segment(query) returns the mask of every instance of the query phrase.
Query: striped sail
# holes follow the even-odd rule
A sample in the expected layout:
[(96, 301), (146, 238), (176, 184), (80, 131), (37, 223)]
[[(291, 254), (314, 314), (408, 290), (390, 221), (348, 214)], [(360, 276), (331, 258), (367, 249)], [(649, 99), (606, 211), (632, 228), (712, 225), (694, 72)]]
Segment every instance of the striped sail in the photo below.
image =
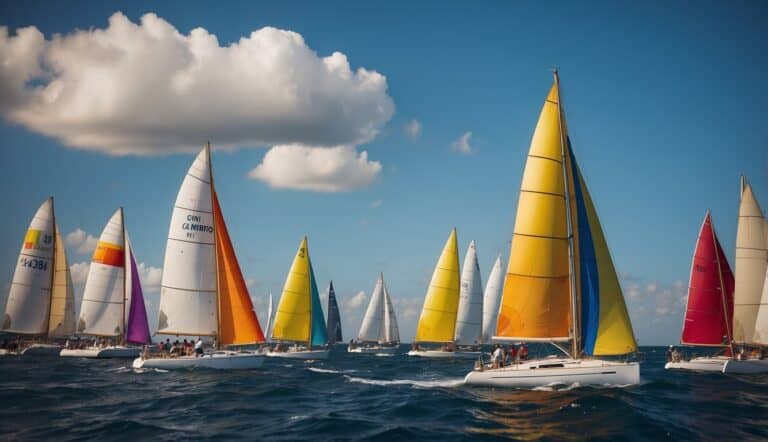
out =
[(311, 333), (311, 345), (316, 346), (324, 346), (328, 344), (328, 336), (325, 319), (323, 312), (316, 280), (310, 258), (309, 261), (309, 270), (311, 293), (311, 314), (312, 318)]
[(383, 275), (381, 276), (383, 287), (384, 314), (383, 318), (381, 332), (379, 338), (379, 343), (386, 344), (399, 344), (400, 341), (399, 330), (393, 305), (388, 289), (385, 283), (383, 283)]
[(338, 342), (343, 342), (341, 323), (339, 310), (332, 282), (331, 281), (329, 286), (327, 328), (329, 339), (328, 344), (334, 344)]
[(261, 343), (265, 341), (258, 319), (254, 311), (252, 302), (244, 279), (235, 254), (223, 216), (216, 192), (213, 192), (214, 213), (218, 274), (219, 338), (220, 345), (240, 345)]
[(85, 285), (79, 318), (77, 324), (77, 330), (78, 334), (105, 336), (122, 336), (124, 332), (125, 297), (125, 241), (122, 209), (117, 209), (104, 228), (102, 232), (92, 258)]
[(751, 185), (742, 176), (741, 193), (736, 241), (733, 334), (734, 341), (740, 343), (758, 343), (768, 341), (768, 324), (762, 323), (759, 332), (757, 318), (761, 306), (766, 277), (766, 271), (768, 260), (768, 244), (765, 219), (761, 208), (753, 192)]
[(160, 293), (160, 308), (157, 333), (164, 334), (203, 336), (212, 336), (217, 334), (217, 317), (216, 294), (217, 279), (216, 270), (216, 255), (214, 239), (214, 223), (212, 209), (211, 174), (207, 146), (197, 156), (184, 179), (178, 194), (173, 210), (166, 247)]
[(684, 345), (707, 345), (712, 346), (727, 345), (732, 341), (730, 332), (733, 307), (733, 297), (734, 277), (714, 230), (710, 213), (707, 212), (699, 232), (692, 263), (686, 309), (681, 340)]
[(62, 238), (57, 224), (55, 230), (54, 280), (51, 302), (50, 315), (48, 331), (48, 336), (52, 338), (65, 338), (75, 333), (75, 305), (73, 285), (70, 271)]
[(54, 213), (53, 198), (48, 198), (37, 210), (30, 223), (21, 248), (9, 293), (1, 331), (20, 334), (46, 334), (48, 330), (51, 296), (52, 273), (54, 269)]
[(511, 247), (498, 318), (495, 338), (515, 340), (569, 341), (571, 334), (571, 296), (568, 229), (559, 110), (559, 91), (556, 83), (551, 89), (543, 106), (532, 140), (523, 176)]
[(490, 339), (496, 328), (496, 321), (498, 313), (504, 274), (502, 268), (500, 253), (495, 262), (489, 275), (483, 296), (483, 335), (482, 339), (483, 343), (489, 343)]
[(309, 274), (310, 270), (307, 239), (305, 236), (301, 243), (288, 273), (275, 316), (272, 334), (273, 339), (279, 341), (286, 341), (309, 342), (311, 337), (312, 306), (310, 278)]
[(429, 285), (418, 324), (414, 342), (453, 343), (454, 338), (459, 298), (460, 285), (458, 249), (456, 229), (454, 228), (449, 237), (438, 260)]
[(364, 316), (357, 338), (358, 342), (378, 342), (381, 337), (381, 333), (383, 326), (385, 306), (384, 301), (384, 287), (383, 274), (380, 273)]
[(456, 325), (455, 339), (458, 345), (478, 345), (482, 343), (483, 297), (483, 290), (475, 241), (471, 241), (464, 259), (460, 283), (460, 297)]

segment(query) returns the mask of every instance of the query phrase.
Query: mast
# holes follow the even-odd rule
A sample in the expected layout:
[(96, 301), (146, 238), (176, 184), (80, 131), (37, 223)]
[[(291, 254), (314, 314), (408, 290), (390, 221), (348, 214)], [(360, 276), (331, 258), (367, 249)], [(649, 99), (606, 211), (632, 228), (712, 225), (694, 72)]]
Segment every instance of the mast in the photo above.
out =
[(124, 261), (123, 297), (121, 321), (122, 319), (122, 335), (120, 339), (121, 344), (125, 344), (127, 331), (126, 326), (125, 313), (126, 315), (127, 292), (128, 294), (127, 288), (128, 272), (130, 265), (130, 259), (128, 245), (126, 237), (126, 227), (123, 207), (121, 205), (120, 210), (122, 226), (123, 247)]
[[(221, 340), (220, 299), (219, 265), (218, 254), (218, 229), (214, 228), (214, 246), (215, 264), (216, 286), (216, 303), (215, 301), (217, 317), (216, 336), (216, 349), (220, 348), (221, 344)], [(212, 167), (210, 141), (208, 141), (205, 146), (207, 156), (210, 179), (211, 205), (212, 219), (215, 227), (216, 209), (213, 200), (215, 196), (215, 190)]]
[(49, 200), (51, 205), (52, 223), (52, 235), (51, 237), (52, 241), (51, 245), (52, 249), (51, 269), (50, 284), (48, 305), (49, 309), (46, 318), (46, 325), (44, 331), (44, 335), (47, 337), (50, 331), (50, 318), (53, 300), (53, 291), (55, 280), (56, 250), (56, 220), (54, 206), (54, 197), (50, 195)]
[(570, 188), (568, 178), (566, 160), (566, 141), (564, 137), (562, 119), (563, 119), (561, 102), (562, 100), (558, 72), (555, 68), (553, 72), (554, 80), (558, 94), (557, 106), (558, 112), (559, 137), (561, 148), (563, 176), (564, 182), (566, 214), (568, 233), (569, 255), (569, 281), (571, 296), (571, 310), (572, 324), (571, 328), (572, 338), (571, 355), (574, 359), (579, 357), (579, 326), (578, 307), (577, 303), (578, 299), (578, 294), (576, 293), (574, 251), (572, 214), (570, 200)]
[(721, 296), (721, 300), (723, 308), (723, 313), (728, 341), (728, 346), (731, 351), (731, 356), (735, 355), (729, 322), (728, 312), (726, 298), (726, 288), (723, 279), (720, 258), (720, 246), (714, 231), (714, 226), (710, 217), (710, 228), (714, 246), (715, 244), (715, 254), (718, 273), (718, 278), (720, 286)]

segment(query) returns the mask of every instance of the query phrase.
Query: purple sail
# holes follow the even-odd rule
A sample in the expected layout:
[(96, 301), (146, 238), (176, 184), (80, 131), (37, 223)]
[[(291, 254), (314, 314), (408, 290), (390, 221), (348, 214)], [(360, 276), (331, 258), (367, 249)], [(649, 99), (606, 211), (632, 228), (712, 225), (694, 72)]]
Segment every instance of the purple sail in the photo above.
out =
[(130, 251), (131, 283), (131, 298), (126, 337), (126, 341), (130, 343), (141, 344), (147, 344), (151, 342), (147, 317), (141, 284), (139, 277), (136, 263), (131, 249)]

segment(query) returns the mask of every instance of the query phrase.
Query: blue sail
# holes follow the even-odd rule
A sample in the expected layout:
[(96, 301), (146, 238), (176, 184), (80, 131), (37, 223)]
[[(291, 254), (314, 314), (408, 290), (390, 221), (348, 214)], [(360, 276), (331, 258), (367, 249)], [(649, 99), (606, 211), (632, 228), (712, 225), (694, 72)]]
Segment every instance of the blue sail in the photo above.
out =
[(329, 287), (327, 315), (327, 330), (329, 338), (328, 344), (332, 345), (338, 342), (342, 342), (343, 341), (341, 324), (339, 310), (332, 281), (331, 280)]
[(328, 342), (328, 336), (323, 312), (312, 264), (310, 259), (309, 263), (309, 267), (311, 287), (312, 305), (312, 324), (311, 328), (312, 332), (311, 341), (311, 345), (316, 346), (325, 346)]

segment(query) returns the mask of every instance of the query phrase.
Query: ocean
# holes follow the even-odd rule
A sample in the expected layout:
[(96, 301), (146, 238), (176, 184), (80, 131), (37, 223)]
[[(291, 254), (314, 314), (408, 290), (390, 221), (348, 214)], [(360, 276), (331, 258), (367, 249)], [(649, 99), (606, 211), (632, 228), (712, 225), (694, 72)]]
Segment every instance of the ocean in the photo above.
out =
[(525, 440), (768, 440), (768, 375), (742, 376), (665, 372), (663, 347), (642, 347), (641, 385), (621, 388), (597, 388), (566, 385), (526, 390), (497, 390), (462, 386), (463, 377), (473, 366), (472, 360), (436, 360), (399, 356), (385, 357), (346, 353), (346, 346), (336, 346), (327, 361), (304, 362), (269, 358), (261, 369), (241, 371), (188, 370), (184, 371), (132, 370), (128, 360), (95, 360), (0, 357), (0, 440), (176, 440), (180, 439), (351, 440), (477, 440), (509, 438)]

